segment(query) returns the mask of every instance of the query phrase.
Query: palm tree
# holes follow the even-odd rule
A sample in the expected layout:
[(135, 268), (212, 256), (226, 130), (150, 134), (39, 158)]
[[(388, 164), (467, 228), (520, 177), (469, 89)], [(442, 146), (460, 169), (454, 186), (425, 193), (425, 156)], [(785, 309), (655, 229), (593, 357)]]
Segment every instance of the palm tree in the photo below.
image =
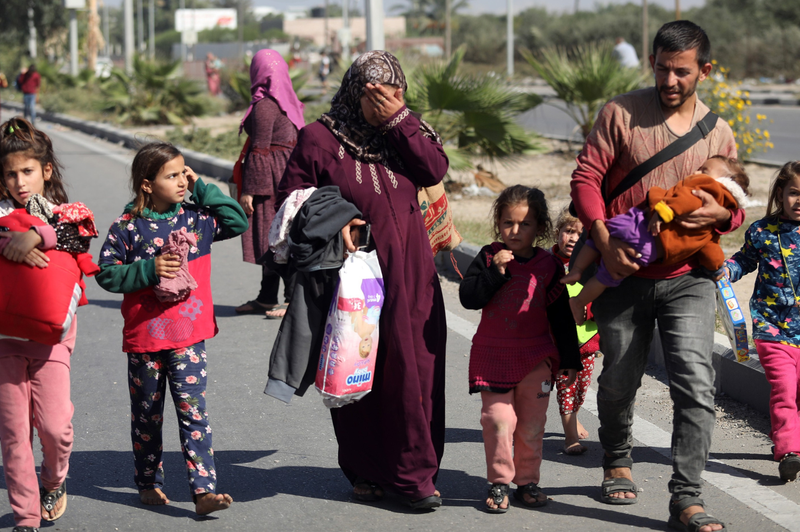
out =
[(517, 115), (538, 105), (542, 100), (538, 95), (516, 92), (498, 77), (490, 75), (466, 75), (458, 72), (467, 48), (463, 45), (455, 51), (448, 63), (439, 62), (404, 69), (409, 79), (409, 88), (405, 98), (408, 107), (423, 114), (426, 119), (442, 137), (453, 170), (473, 168), (470, 156), (477, 155), (508, 162), (518, 155), (540, 149), (535, 139), (514, 120)]
[(180, 61), (165, 63), (149, 62), (135, 56), (133, 73), (129, 76), (122, 70), (114, 69), (110, 78), (102, 87), (104, 98), (101, 110), (115, 114), (118, 121), (139, 124), (164, 124), (183, 125), (189, 117), (203, 115), (206, 111), (204, 101), (199, 97), (203, 91), (199, 83), (180, 77)]
[(556, 106), (562, 108), (579, 126), (585, 139), (593, 126), (597, 114), (602, 106), (613, 97), (639, 88), (645, 80), (645, 75), (638, 70), (624, 67), (613, 57), (611, 43), (599, 43), (597, 44), (579, 45), (568, 51), (561, 48), (546, 48), (535, 55), (527, 49), (520, 50), (523, 56), (556, 93), (558, 98), (563, 102), (564, 107)]

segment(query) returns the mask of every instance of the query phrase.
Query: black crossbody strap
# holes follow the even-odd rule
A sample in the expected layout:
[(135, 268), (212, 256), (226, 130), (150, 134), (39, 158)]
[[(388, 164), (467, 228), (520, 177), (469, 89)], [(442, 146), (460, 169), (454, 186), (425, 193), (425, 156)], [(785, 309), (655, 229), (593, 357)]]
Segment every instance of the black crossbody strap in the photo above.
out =
[(636, 184), (646, 175), (661, 165), (686, 151), (700, 140), (706, 138), (715, 127), (719, 116), (710, 111), (696, 125), (690, 132), (681, 137), (635, 168), (620, 182), (611, 194), (604, 198), (606, 205)]

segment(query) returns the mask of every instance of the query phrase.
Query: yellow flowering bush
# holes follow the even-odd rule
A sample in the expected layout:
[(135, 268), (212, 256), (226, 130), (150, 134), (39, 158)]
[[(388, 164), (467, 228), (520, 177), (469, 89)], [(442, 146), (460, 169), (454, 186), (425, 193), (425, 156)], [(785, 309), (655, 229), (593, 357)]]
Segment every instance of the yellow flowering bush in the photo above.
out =
[(761, 124), (767, 122), (767, 116), (756, 113), (754, 121), (750, 112), (751, 102), (749, 98), (749, 92), (741, 89), (741, 83), (729, 81), (728, 76), (730, 69), (717, 65), (717, 61), (711, 61), (715, 66), (716, 73), (705, 80), (698, 88), (698, 92), (702, 101), (714, 112), (729, 123), (733, 131), (739, 158), (743, 160), (747, 160), (774, 147), (770, 139), (770, 134)]

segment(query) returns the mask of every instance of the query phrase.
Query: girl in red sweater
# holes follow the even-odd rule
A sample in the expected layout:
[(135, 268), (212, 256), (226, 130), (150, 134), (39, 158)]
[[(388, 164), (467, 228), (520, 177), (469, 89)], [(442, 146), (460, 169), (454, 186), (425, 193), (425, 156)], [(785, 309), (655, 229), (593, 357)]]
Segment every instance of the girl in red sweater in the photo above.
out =
[(486, 455), (489, 489), (485, 510), (491, 513), (507, 512), (509, 485), (512, 481), (516, 484), (515, 499), (526, 507), (541, 507), (547, 503), (547, 496), (538, 488), (547, 407), (556, 372), (565, 375), (569, 386), (581, 367), (575, 323), (570, 310), (567, 292), (559, 281), (565, 272), (561, 261), (536, 244), (546, 239), (552, 230), (544, 194), (538, 189), (515, 185), (503, 191), (493, 205), (494, 232), (498, 241), (484, 247), (470, 266), (461, 284), (459, 292), (461, 304), (470, 309), (483, 309), (479, 326), (473, 340), (469, 368), (469, 392), (482, 394), (481, 420)]

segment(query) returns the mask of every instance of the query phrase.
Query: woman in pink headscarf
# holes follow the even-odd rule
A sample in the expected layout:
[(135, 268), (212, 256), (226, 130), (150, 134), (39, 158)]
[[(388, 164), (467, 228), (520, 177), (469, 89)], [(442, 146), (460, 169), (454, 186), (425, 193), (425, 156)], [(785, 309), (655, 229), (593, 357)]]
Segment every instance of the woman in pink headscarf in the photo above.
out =
[[(268, 251), (268, 235), (270, 226), (275, 215), (275, 193), (289, 157), (296, 144), (298, 132), (305, 125), (303, 115), (304, 106), (294, 92), (286, 63), (279, 53), (268, 49), (262, 49), (254, 55), (250, 67), (251, 93), (252, 99), (241, 123), (240, 134), (243, 128), (250, 138), (250, 149), (244, 160), (240, 203), (249, 218), (250, 228), (242, 235), (243, 257), (245, 261), (253, 263)], [(281, 303), (278, 298), (281, 275), (262, 265), (263, 271), (260, 291), (257, 298), (236, 308), (236, 313), (263, 313), (268, 318), (278, 319), (284, 317), (292, 283), (284, 280), (284, 297)]]

